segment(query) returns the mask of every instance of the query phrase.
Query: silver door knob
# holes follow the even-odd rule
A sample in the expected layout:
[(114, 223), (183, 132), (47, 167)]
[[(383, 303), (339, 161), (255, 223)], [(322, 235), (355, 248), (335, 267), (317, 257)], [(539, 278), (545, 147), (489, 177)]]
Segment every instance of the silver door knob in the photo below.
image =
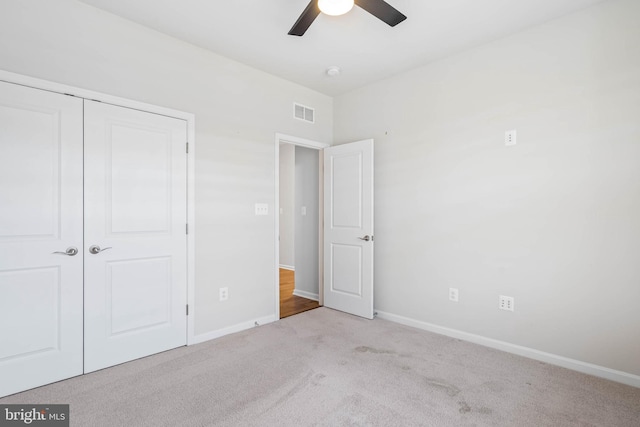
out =
[(89, 247), (89, 252), (92, 254), (98, 254), (101, 252), (113, 248), (111, 247), (100, 248), (98, 245), (93, 245)]
[(371, 240), (370, 236), (368, 235), (363, 236), (365, 237), (359, 237), (360, 240), (369, 241)]
[(74, 247), (68, 247), (65, 252), (59, 251), (52, 252), (52, 254), (58, 254), (70, 256), (74, 256), (78, 253), (78, 249)]

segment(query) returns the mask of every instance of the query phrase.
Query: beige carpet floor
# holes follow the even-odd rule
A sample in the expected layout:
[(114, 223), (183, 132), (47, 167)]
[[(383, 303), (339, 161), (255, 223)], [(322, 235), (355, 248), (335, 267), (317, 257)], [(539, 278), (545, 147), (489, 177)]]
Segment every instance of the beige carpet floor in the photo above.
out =
[(270, 324), (190, 347), (184, 347), (1, 399), (0, 403), (69, 403), (72, 426), (471, 426), (640, 426), (640, 389), (616, 383), (491, 349), (378, 319), (369, 321), (324, 308), (320, 308)]

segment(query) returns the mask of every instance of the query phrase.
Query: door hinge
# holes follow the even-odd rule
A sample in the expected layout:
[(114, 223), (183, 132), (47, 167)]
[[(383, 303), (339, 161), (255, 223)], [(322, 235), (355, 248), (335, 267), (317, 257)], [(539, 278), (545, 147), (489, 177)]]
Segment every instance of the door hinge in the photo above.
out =
[(188, 235), (189, 230), (188, 229), (188, 222), (186, 225), (186, 234)]
[(186, 314), (188, 317), (189, 313), (189, 306), (187, 303), (186, 308)]
[(188, 155), (189, 151), (189, 144), (187, 141), (186, 146), (186, 152)]

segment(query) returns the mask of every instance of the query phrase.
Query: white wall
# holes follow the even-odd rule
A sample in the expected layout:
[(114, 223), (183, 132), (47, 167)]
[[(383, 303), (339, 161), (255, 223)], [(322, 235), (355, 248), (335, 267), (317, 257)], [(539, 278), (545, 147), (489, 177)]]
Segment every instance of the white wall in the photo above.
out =
[[(376, 224), (375, 297), (377, 310), (634, 374), (640, 375), (640, 64), (640, 1), (611, 1), (336, 98), (334, 105), (336, 143), (375, 137)], [(499, 294), (515, 296), (515, 313), (497, 310)], [(518, 129), (518, 146), (505, 147), (503, 141), (506, 129)], [(460, 303), (448, 302), (448, 287), (459, 288)]]
[(295, 145), (284, 143), (279, 143), (279, 189), (280, 215), (279, 232), (280, 236), (279, 247), (279, 262), (280, 266), (295, 267), (294, 242), (294, 202), (295, 196), (294, 192), (295, 184)]
[[(295, 226), (295, 258), (296, 262), (295, 281), (295, 294), (303, 297), (317, 299), (319, 290), (318, 250), (319, 246), (319, 153), (320, 151), (295, 145), (295, 206), (294, 210)], [(302, 214), (302, 207), (306, 207), (306, 215)]]
[[(0, 69), (193, 113), (196, 117), (196, 291), (195, 324), (196, 334), (207, 334), (245, 322), (253, 324), (253, 319), (275, 315), (274, 242), (275, 217), (274, 134), (279, 132), (328, 143), (332, 137), (332, 99), (326, 96), (235, 62), (72, 0), (3, 0), (0, 4)], [(316, 124), (312, 125), (291, 118), (293, 101), (314, 107), (316, 111)], [(268, 203), (271, 207), (269, 216), (254, 217), (255, 202)], [(229, 286), (229, 301), (218, 303), (218, 287)]]

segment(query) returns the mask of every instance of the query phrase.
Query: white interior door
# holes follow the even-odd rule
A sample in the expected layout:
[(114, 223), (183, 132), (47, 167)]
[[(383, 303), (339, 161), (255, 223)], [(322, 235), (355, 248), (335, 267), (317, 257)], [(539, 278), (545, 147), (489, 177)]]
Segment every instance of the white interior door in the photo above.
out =
[(186, 149), (187, 134), (186, 121), (91, 101), (85, 102), (85, 373), (180, 346), (186, 345), (186, 293), (187, 289), (186, 242)]
[(365, 140), (324, 149), (324, 249), (324, 306), (370, 319), (373, 319), (373, 253), (374, 249), (373, 234), (373, 140)]
[(0, 396), (6, 395), (82, 374), (82, 301), (83, 297), (82, 270), (82, 99), (6, 83), (0, 81)]

